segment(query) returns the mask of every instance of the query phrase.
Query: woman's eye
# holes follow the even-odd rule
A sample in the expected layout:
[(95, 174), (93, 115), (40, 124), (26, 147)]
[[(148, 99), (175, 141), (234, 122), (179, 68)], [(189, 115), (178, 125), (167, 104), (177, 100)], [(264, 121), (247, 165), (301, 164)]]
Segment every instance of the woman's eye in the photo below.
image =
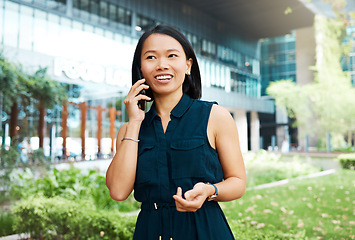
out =
[(170, 54), (169, 57), (177, 57), (177, 55), (175, 54)]
[(147, 59), (155, 59), (155, 57), (153, 56), (148, 56)]

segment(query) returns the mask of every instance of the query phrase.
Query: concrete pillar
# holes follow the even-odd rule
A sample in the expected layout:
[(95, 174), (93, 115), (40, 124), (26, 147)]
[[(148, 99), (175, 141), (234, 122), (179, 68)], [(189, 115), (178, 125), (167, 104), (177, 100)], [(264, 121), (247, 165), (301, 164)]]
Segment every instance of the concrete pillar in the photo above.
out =
[(137, 32), (136, 28), (137, 24), (137, 17), (136, 12), (132, 12), (131, 19), (131, 32), (132, 36), (137, 36)]
[[(301, 28), (296, 30), (296, 66), (297, 84), (304, 85), (310, 83), (314, 81), (314, 72), (310, 68), (311, 66), (315, 66), (316, 46), (314, 27)], [(298, 127), (298, 132), (299, 144), (304, 150), (305, 144), (305, 140), (304, 142), (305, 136), (304, 131), (302, 127)], [(311, 148), (315, 148), (317, 144), (317, 139), (315, 135), (309, 135), (309, 145)], [(312, 124), (311, 120), (308, 124)]]
[(315, 63), (316, 45), (315, 39), (314, 26), (300, 29), (296, 29), (296, 64), (297, 84), (304, 85), (308, 83), (313, 82), (314, 78), (314, 72), (308, 68), (311, 66), (314, 66), (316, 62)]
[(73, 15), (73, 0), (66, 0), (66, 12), (67, 16), (72, 17)]
[(281, 108), (277, 107), (276, 110), (276, 122), (278, 125), (276, 128), (276, 145), (280, 148), (284, 139), (288, 140), (289, 135), (288, 122), (288, 117), (286, 112), (286, 108)]
[(252, 111), (250, 117), (250, 127), (251, 147), (251, 151), (253, 151), (255, 152), (260, 150), (260, 123), (259, 119), (258, 114), (256, 111)]
[(233, 110), (232, 112), (234, 116), (234, 119), (236, 123), (237, 124), (239, 137), (241, 152), (244, 153), (248, 152), (248, 130), (247, 115), (245, 110)]

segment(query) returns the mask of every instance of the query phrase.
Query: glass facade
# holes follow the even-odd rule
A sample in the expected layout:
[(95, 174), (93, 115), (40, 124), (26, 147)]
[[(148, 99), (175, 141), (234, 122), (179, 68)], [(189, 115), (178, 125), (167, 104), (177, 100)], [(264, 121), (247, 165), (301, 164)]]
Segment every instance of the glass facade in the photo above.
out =
[[(296, 42), (295, 31), (290, 34), (278, 37), (260, 40), (261, 48), (261, 96), (267, 96), (266, 90), (270, 83), (276, 81), (290, 79), (296, 83), (296, 48), (295, 44)], [(266, 149), (275, 144), (277, 144), (277, 132), (281, 130), (289, 137), (292, 144), (297, 144), (297, 130), (291, 127), (290, 121), (288, 118), (289, 126), (285, 125), (285, 123), (279, 123), (275, 113), (274, 115), (268, 114), (259, 114), (260, 121), (263, 126), (260, 130), (260, 135), (263, 136), (263, 148)], [(274, 144), (272, 139), (275, 139)]]
[(296, 61), (295, 32), (285, 36), (268, 39), (262, 39), (261, 42), (261, 73), (262, 77), (261, 86), (261, 95), (263, 96), (267, 95), (266, 90), (270, 82), (274, 82), (274, 81), (290, 79), (296, 82)]
[[(214, 36), (207, 27), (209, 21), (201, 30), (193, 31), (192, 27), (201, 25), (199, 15), (194, 18), (190, 8), (186, 6), (166, 9), (168, 5), (177, 3), (154, 0), (148, 2), (168, 11), (159, 14), (155, 8), (143, 8), (138, 4), (127, 1), (75, 0), (70, 1), (62, 0), (0, 0), (0, 48), (4, 50), (5, 57), (9, 56), (15, 62), (20, 62), (26, 71), (31, 72), (38, 70), (39, 66), (48, 68), (49, 75), (54, 79), (68, 85), (68, 91), (70, 96), (68, 108), (68, 139), (75, 148), (70, 151), (77, 152), (80, 148), (81, 124), (82, 112), (80, 103), (85, 102), (87, 107), (85, 133), (87, 140), (87, 154), (94, 156), (97, 152), (97, 129), (99, 114), (102, 119), (102, 130), (103, 152), (109, 155), (111, 148), (109, 109), (113, 107), (118, 111), (115, 117), (115, 125), (116, 133), (121, 124), (127, 120), (122, 100), (131, 86), (131, 62), (137, 40), (144, 30), (158, 23), (167, 23), (175, 26), (185, 34), (196, 52), (200, 67), (204, 87), (220, 89), (229, 92), (253, 98), (259, 98), (261, 94), (260, 77), (260, 61), (257, 57), (256, 40), (249, 43), (244, 39), (235, 37), (221, 41), (220, 36)], [(62, 126), (61, 121), (63, 106), (57, 106), (53, 109), (47, 111), (47, 143), (50, 132), (54, 130), (58, 148), (60, 152)], [(188, 15), (189, 23), (178, 14)], [(103, 108), (102, 112), (98, 111), (99, 106)], [(30, 123), (35, 126), (35, 120)], [(8, 122), (4, 121), (2, 127)]]
[[(139, 14), (135, 14), (130, 10), (109, 2), (93, 0), (73, 0), (73, 6), (68, 6), (62, 1), (42, 0), (44, 1), (20, 1), (24, 4), (10, 1), (3, 1), (4, 16), (2, 20), (6, 34), (2, 34), (1, 43), (6, 46), (38, 52), (55, 56), (60, 56), (72, 58), (96, 58), (92, 51), (104, 53), (109, 52), (117, 46), (117, 41), (126, 40), (123, 45), (128, 43), (131, 51), (140, 33), (160, 21)], [(259, 60), (252, 56), (244, 54), (240, 51), (219, 44), (213, 41), (180, 29), (187, 37), (192, 44), (197, 55), (215, 63), (211, 65), (226, 66), (231, 69), (228, 78), (231, 82), (232, 87), (228, 90), (254, 97), (260, 96), (258, 85), (260, 80), (259, 69)], [(215, 75), (222, 71), (213, 72), (217, 68), (212, 68), (214, 78), (209, 86), (220, 88), (224, 88), (225, 84), (220, 82), (221, 77), (226, 78), (225, 74)], [(132, 19), (136, 19), (134, 28), (137, 34), (132, 36)], [(241, 90), (241, 87), (234, 87), (244, 85), (245, 90)], [(90, 54), (86, 49), (91, 47)], [(92, 45), (100, 50), (93, 49)]]
[(347, 29), (347, 33), (348, 39), (346, 40), (352, 44), (352, 52), (350, 53), (348, 58), (346, 58), (342, 59), (342, 63), (344, 71), (348, 71), (350, 75), (353, 86), (355, 87), (355, 28), (354, 26), (352, 27), (348, 27)]

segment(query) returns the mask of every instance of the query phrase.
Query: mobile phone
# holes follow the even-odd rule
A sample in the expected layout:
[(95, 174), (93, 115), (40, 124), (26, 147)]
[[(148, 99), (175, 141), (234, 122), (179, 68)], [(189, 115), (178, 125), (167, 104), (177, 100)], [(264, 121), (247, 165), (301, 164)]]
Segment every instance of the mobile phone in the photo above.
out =
[[(139, 100), (138, 103), (138, 107), (142, 110), (144, 111), (145, 110), (146, 102), (145, 100)], [(146, 92), (144, 88), (143, 90), (141, 90), (139, 94), (147, 95), (146, 94)]]
[[(145, 110), (146, 102), (145, 100), (139, 100), (138, 103), (138, 107), (142, 110), (144, 111)], [(143, 78), (141, 73), (140, 69), (136, 69), (136, 76), (134, 76), (138, 79), (136, 80), (139, 80)], [(144, 89), (140, 91), (139, 94), (147, 95), (146, 94), (146, 90)]]

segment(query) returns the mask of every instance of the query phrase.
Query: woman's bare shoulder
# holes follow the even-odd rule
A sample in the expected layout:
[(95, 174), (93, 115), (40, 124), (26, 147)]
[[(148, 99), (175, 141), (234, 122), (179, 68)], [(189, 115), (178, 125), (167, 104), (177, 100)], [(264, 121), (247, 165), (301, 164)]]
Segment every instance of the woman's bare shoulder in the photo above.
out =
[(225, 108), (219, 105), (215, 104), (212, 106), (211, 113), (211, 118), (219, 120), (223, 122), (228, 122), (233, 121), (233, 118), (230, 112)]
[(230, 112), (224, 107), (214, 104), (211, 110), (210, 119), (210, 123), (214, 133), (219, 133), (227, 131), (235, 132), (236, 128), (236, 124)]

